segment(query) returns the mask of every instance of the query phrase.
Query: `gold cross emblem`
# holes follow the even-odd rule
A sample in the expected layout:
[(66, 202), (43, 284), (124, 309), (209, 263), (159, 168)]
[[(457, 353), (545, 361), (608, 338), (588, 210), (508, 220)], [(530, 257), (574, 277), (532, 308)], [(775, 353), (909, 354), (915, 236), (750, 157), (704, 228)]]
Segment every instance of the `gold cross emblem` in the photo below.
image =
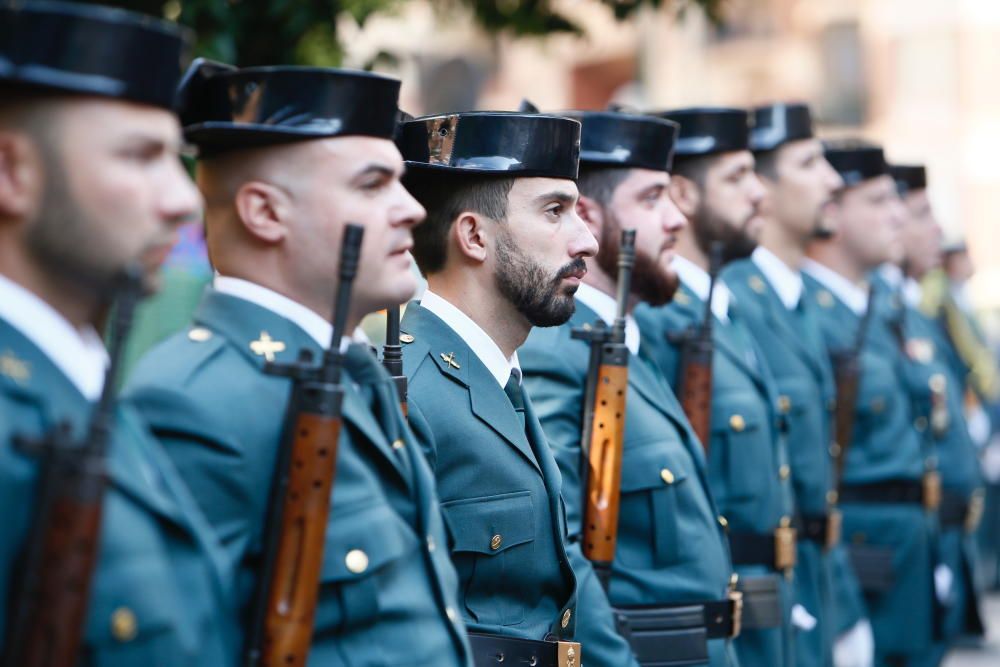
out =
[(455, 359), (455, 353), (450, 351), (447, 355), (443, 353), (440, 355), (443, 361), (451, 367), (455, 369), (461, 369), (460, 365)]
[(259, 356), (263, 356), (267, 362), (273, 362), (275, 359), (275, 354), (283, 351), (287, 348), (283, 342), (274, 340), (271, 337), (266, 331), (262, 331), (258, 340), (250, 342), (250, 350)]
[(766, 287), (763, 281), (758, 275), (753, 275), (748, 278), (748, 283), (751, 289), (758, 294), (762, 294), (766, 291)]
[(30, 364), (16, 356), (8, 350), (0, 354), (0, 375), (6, 376), (19, 383), (25, 383), (30, 377)]

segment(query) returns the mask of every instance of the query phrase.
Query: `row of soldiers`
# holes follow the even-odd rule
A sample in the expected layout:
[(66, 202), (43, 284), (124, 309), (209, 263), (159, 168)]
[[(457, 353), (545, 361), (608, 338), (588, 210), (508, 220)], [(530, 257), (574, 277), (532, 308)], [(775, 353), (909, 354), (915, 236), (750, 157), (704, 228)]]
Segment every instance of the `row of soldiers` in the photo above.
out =
[[(287, 67), (244, 68), (198, 60), (181, 78), (182, 35), (174, 26), (118, 10), (58, 3), (6, 1), (0, 7), (0, 493), (7, 516), (0, 545), (0, 630), (5, 666), (449, 665), (842, 667), (935, 665), (956, 636), (982, 630), (976, 607), (971, 541), (980, 481), (963, 411), (966, 376), (949, 361), (950, 341), (913, 304), (938, 249), (922, 167), (890, 168), (876, 145), (820, 143), (805, 105), (777, 104), (754, 110), (699, 108), (642, 115), (620, 112), (469, 112), (399, 119), (398, 81), (357, 71)], [(150, 291), (179, 226), (203, 214), (214, 277), (188, 327), (150, 352), (116, 397), (115, 364), (137, 290)], [(391, 376), (364, 342), (347, 337), (369, 313), (406, 304), (417, 290), (413, 259), (428, 282), (421, 300), (409, 303), (384, 354)], [(177, 160), (183, 141), (198, 148), (197, 191)], [(110, 356), (97, 331), (111, 318)]]

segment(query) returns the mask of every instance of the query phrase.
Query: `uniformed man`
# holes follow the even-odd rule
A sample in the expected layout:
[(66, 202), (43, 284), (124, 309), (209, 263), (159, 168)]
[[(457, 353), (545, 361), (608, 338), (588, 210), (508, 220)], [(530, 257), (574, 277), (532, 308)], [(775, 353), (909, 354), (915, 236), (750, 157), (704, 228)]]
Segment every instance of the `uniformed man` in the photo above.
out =
[(859, 354), (860, 374), (852, 436), (847, 442), (838, 442), (833, 453), (845, 460), (838, 490), (843, 516), (843, 533), (866, 603), (875, 638), (877, 665), (903, 665), (930, 649), (932, 630), (931, 540), (933, 527), (933, 493), (924, 493), (925, 470), (929, 462), (913, 424), (902, 356), (887, 318), (869, 310), (866, 276), (885, 261), (899, 261), (902, 251), (898, 233), (903, 213), (880, 148), (854, 141), (827, 145), (825, 155), (846, 184), (828, 213), (837, 232), (833, 239), (813, 240), (803, 263), (808, 297), (818, 306), (820, 324), (829, 352), (839, 355)]
[(982, 512), (982, 484), (976, 450), (964, 414), (965, 385), (950, 362), (955, 356), (942, 329), (919, 310), (924, 297), (920, 282), (940, 261), (941, 234), (927, 195), (926, 171), (922, 165), (892, 165), (890, 170), (905, 207), (904, 223), (901, 230), (903, 257), (901, 265), (900, 302), (895, 321), (903, 347), (911, 403), (914, 407), (915, 427), (936, 459), (942, 490), (939, 511), (939, 532), (936, 545), (935, 588), (938, 604), (940, 634), (933, 650), (921, 657), (918, 664), (939, 665), (947, 649), (962, 635), (983, 637), (976, 578), (977, 553), (973, 535)]
[[(204, 295), (190, 327), (154, 349), (137, 367), (129, 390), (195, 493), (239, 573), (235, 592), (244, 622), (248, 620), (262, 552), (262, 533), (291, 381), (264, 372), (265, 362), (293, 362), (304, 348), (317, 359), (332, 338), (331, 318), (342, 230), (349, 221), (364, 224), (365, 232), (347, 323), (350, 332), (366, 313), (409, 299), (417, 285), (410, 269), (411, 230), (425, 215), (399, 181), (404, 164), (393, 142), (399, 81), (367, 73), (321, 68), (268, 67), (239, 69), (201, 60), (193, 66), (179, 92), (186, 138), (200, 149), (198, 180), (206, 199), (208, 251), (218, 276)], [(343, 418), (309, 665), (468, 665), (464, 626), (456, 608), (457, 581), (445, 549), (446, 537), (429, 470), (405, 429), (392, 384), (367, 347), (346, 341)]]
[(840, 518), (834, 493), (829, 447), (832, 440), (832, 411), (835, 394), (832, 370), (812, 301), (804, 298), (800, 265), (809, 241), (832, 233), (825, 213), (843, 182), (824, 157), (822, 143), (814, 136), (810, 108), (801, 104), (775, 104), (755, 109), (751, 145), (755, 156), (757, 172), (768, 193), (761, 212), (765, 220), (759, 245), (750, 259), (737, 261), (725, 271), (726, 285), (732, 290), (744, 319), (777, 382), (780, 393), (777, 406), (787, 421), (789, 458), (797, 511), (798, 557), (795, 573), (796, 601), (808, 615), (798, 627), (795, 646), (796, 664), (801, 667), (830, 665), (834, 638), (838, 636), (835, 664), (871, 664), (874, 647), (859, 588), (839, 540)]
[[(460, 608), (472, 633), (471, 642), (477, 665), (495, 665), (498, 654), (515, 663), (551, 665), (579, 664), (579, 648), (570, 645), (576, 662), (559, 662), (560, 642), (581, 642), (587, 666), (634, 664), (624, 641), (615, 634), (611, 613), (590, 568), (575, 569), (568, 558), (560, 473), (532, 406), (523, 389), (517, 351), (533, 326), (552, 326), (564, 322), (574, 312), (572, 297), (598, 244), (575, 212), (580, 124), (566, 118), (533, 114), (474, 112), (420, 118), (402, 124), (399, 142), (408, 168), (405, 184), (429, 212), (427, 222), (415, 234), (413, 254), (429, 285), (420, 301), (409, 304), (402, 321), (404, 370), (409, 379), (408, 419), (435, 472), (443, 511), (452, 535), (451, 554), (460, 576)], [(590, 635), (575, 631), (586, 622)]]
[(650, 117), (604, 112), (585, 112), (578, 115), (583, 124), (578, 212), (601, 244), (597, 256), (587, 259), (588, 270), (576, 295), (576, 313), (561, 327), (534, 330), (520, 353), (526, 383), (562, 471), (573, 541), (581, 540), (584, 490), (581, 486), (581, 444), (590, 343), (572, 336), (573, 331), (602, 321), (611, 327), (616, 317), (619, 243), (622, 229), (636, 230), (636, 256), (627, 308), (625, 343), (629, 350), (620, 505), (616, 548), (607, 592), (640, 665), (708, 664), (719, 667), (737, 664), (729, 637), (738, 631), (739, 613), (730, 594), (732, 570), (723, 530), (709, 490), (702, 449), (672, 391), (645, 353), (631, 312), (637, 302), (667, 303), (676, 289), (677, 277), (669, 267), (677, 234), (686, 222), (668, 196), (669, 171), (677, 129), (674, 123)]
[[(76, 4), (0, 2), (0, 231), (0, 504), (4, 509), (3, 537), (0, 541), (0, 650), (9, 662), (25, 636), (9, 636), (22, 608), (12, 606), (24, 577), (26, 540), (34, 528), (58, 529), (34, 524), (39, 508), (39, 458), (22, 446), (25, 439), (36, 441), (62, 423), (69, 425), (74, 443), (83, 438), (104, 384), (108, 357), (98, 333), (116, 275), (128, 264), (139, 261), (148, 274), (147, 288), (156, 288), (158, 267), (173, 244), (178, 226), (197, 217), (202, 201), (179, 163), (180, 129), (171, 107), (185, 44), (176, 27), (129, 12)], [(229, 643), (234, 617), (228, 607), (228, 571), (216, 538), (172, 465), (128, 404), (118, 404), (105, 460), (108, 482), (101, 505), (103, 517), (79, 664), (110, 667), (161, 664), (213, 667), (235, 662)], [(55, 640), (75, 631), (55, 619), (41, 631)], [(45, 572), (46, 576), (66, 578), (65, 573)], [(80, 49), (99, 44), (84, 56)]]
[[(795, 542), (790, 472), (778, 410), (778, 392), (763, 358), (736, 309), (730, 306), (730, 293), (723, 282), (715, 286), (710, 308), (713, 330), (711, 421), (708, 454), (709, 483), (728, 530), (732, 557), (744, 595), (744, 630), (735, 643), (741, 663), (746, 667), (790, 665), (792, 661), (791, 584), (795, 555)], [(722, 266), (752, 253), (761, 227), (760, 207), (765, 192), (754, 171), (754, 160), (749, 148), (749, 114), (741, 109), (703, 108), (681, 110), (657, 114), (681, 124), (669, 193), (691, 225), (678, 238), (674, 263), (682, 285), (671, 304), (661, 307), (641, 306), (635, 311), (644, 345), (666, 379), (677, 387), (683, 375), (682, 341), (686, 333), (702, 327), (710, 288), (710, 255), (718, 253)]]

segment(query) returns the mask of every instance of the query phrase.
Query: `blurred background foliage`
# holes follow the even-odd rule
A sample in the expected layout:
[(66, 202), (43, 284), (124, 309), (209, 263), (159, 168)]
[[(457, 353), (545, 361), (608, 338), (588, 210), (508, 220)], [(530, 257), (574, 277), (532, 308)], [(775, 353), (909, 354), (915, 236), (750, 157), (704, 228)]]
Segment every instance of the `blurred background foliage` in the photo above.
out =
[[(346, 17), (361, 26), (374, 15), (393, 12), (407, 0), (97, 0), (98, 4), (115, 5), (174, 20), (194, 30), (196, 37), (196, 55), (244, 66), (271, 64), (293, 64), (335, 66), (342, 62), (344, 51), (337, 34), (338, 21)], [(583, 30), (570, 14), (550, 0), (432, 0), (441, 12), (466, 11), (471, 18), (488, 33), (538, 37), (559, 33), (583, 34)], [(681, 18), (690, 8), (702, 11), (714, 22), (720, 21), (725, 0), (582, 0), (605, 5), (619, 21), (629, 19), (642, 7), (675, 6)], [(391, 53), (380, 56), (391, 58)]]

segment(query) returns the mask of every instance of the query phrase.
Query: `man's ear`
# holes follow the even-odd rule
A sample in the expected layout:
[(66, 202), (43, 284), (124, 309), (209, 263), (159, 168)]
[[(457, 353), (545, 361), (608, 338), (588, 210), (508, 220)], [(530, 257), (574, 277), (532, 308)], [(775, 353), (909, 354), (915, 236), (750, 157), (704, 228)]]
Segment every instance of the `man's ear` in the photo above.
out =
[(701, 195), (699, 186), (693, 181), (679, 174), (672, 174), (668, 188), (668, 192), (671, 199), (686, 218), (690, 221), (694, 214), (698, 209), (700, 202)]
[(0, 131), (0, 217), (18, 219), (30, 217), (33, 208), (37, 207), (44, 178), (43, 167), (39, 152), (25, 135), (7, 131)]
[(598, 240), (602, 239), (602, 234), (604, 221), (603, 208), (596, 200), (581, 194), (577, 200), (576, 209), (577, 215), (583, 220), (591, 234)]
[(240, 186), (235, 197), (235, 207), (240, 222), (245, 230), (254, 238), (264, 243), (273, 244), (282, 241), (288, 233), (286, 221), (291, 214), (292, 204), (287, 194), (281, 189), (273, 185), (259, 181), (249, 181)]
[[(487, 219), (480, 214), (469, 211), (464, 211), (457, 216), (449, 235), (456, 248), (459, 256), (464, 261), (481, 264), (487, 260), (488, 255), (487, 246), (491, 243), (495, 243), (496, 234), (493, 229), (489, 228)], [(497, 223), (493, 223), (494, 228)]]

